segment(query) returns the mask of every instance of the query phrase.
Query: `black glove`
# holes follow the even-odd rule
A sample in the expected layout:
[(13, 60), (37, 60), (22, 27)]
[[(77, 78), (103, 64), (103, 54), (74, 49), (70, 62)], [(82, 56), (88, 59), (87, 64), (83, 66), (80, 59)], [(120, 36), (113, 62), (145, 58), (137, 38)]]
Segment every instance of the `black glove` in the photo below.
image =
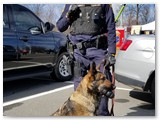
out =
[(67, 18), (69, 18), (70, 22), (72, 22), (76, 20), (78, 17), (79, 19), (79, 15), (81, 11), (79, 8), (80, 7), (76, 7), (74, 10), (70, 10), (67, 14)]
[(106, 64), (108, 65), (109, 63), (110, 66), (114, 65), (116, 61), (115, 56), (115, 54), (108, 54), (106, 60)]

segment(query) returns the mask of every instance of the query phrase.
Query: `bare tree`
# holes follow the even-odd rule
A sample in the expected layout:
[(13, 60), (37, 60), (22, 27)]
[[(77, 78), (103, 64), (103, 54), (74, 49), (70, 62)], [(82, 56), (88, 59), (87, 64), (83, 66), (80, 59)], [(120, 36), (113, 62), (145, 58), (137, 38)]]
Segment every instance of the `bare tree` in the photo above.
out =
[(53, 23), (54, 21), (55, 12), (54, 5), (46, 5), (45, 7), (45, 11), (43, 13), (43, 21), (45, 22), (49, 22)]
[(140, 15), (142, 25), (143, 24), (145, 24), (149, 22), (150, 14), (149, 10), (149, 6), (147, 5), (145, 5), (143, 9), (143, 10)]
[(42, 21), (47, 22), (51, 22), (51, 24), (54, 20), (53, 21), (54, 15), (54, 6), (53, 5), (45, 4), (25, 4), (24, 6), (28, 8), (32, 11), (40, 18), (41, 18)]
[(25, 6), (34, 12), (37, 16), (41, 18), (43, 15), (44, 8), (45, 4), (27, 4), (23, 5)]
[(124, 20), (123, 24), (126, 26), (130, 26), (134, 24), (136, 24), (135, 21), (135, 9), (133, 5), (127, 5), (124, 11), (123, 16), (125, 20)]
[(141, 14), (143, 10), (144, 4), (136, 4), (135, 7), (134, 12), (135, 10), (136, 20), (136, 25), (139, 25), (139, 20), (140, 22), (139, 17), (140, 19), (140, 14)]
[(139, 16), (139, 10), (140, 12), (139, 4), (137, 4), (136, 7), (136, 23), (138, 26), (139, 22), (138, 20)]
[(134, 25), (145, 24), (154, 20), (155, 20), (155, 15), (154, 17), (155, 11), (154, 13), (155, 9), (154, 11), (155, 8), (154, 5), (148, 4), (127, 4), (123, 14), (124, 19), (125, 19), (123, 23), (125, 25), (129, 26)]
[(28, 8), (32, 11), (40, 18), (45, 22), (50, 22), (55, 24), (56, 22), (59, 18), (61, 14), (62, 10), (64, 7), (64, 5), (62, 4), (23, 4), (24, 6)]

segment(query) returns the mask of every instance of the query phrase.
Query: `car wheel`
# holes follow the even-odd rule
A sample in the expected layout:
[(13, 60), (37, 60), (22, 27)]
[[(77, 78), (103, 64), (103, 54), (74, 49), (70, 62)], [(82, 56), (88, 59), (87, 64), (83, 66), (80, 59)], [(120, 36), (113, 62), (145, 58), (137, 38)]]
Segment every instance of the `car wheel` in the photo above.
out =
[(154, 104), (155, 102), (155, 78), (153, 78), (151, 86), (151, 93), (153, 101)]
[(63, 60), (63, 55), (66, 55), (68, 58), (69, 56), (67, 52), (62, 53), (60, 56), (59, 56), (56, 64), (55, 67), (54, 72), (55, 70), (55, 74), (59, 81), (64, 81), (71, 80), (72, 76), (73, 75), (69, 75), (67, 68), (67, 66), (64, 59)]

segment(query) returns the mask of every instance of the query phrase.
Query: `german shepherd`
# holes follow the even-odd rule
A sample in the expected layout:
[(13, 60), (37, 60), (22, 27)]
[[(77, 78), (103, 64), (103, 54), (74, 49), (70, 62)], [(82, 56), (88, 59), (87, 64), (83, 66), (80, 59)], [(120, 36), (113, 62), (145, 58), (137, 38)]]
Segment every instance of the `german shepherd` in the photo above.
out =
[(93, 62), (88, 72), (83, 78), (80, 83), (75, 92), (73, 92), (67, 101), (54, 113), (50, 116), (96, 116), (96, 110), (98, 109), (99, 101), (101, 93), (108, 94), (107, 91), (111, 91), (109, 93), (111, 95), (108, 97), (113, 97), (113, 93), (111, 92), (115, 87), (113, 87), (112, 83), (108, 80), (107, 80), (105, 75), (101, 72), (99, 70), (100, 66), (96, 68), (96, 66), (95, 62)]

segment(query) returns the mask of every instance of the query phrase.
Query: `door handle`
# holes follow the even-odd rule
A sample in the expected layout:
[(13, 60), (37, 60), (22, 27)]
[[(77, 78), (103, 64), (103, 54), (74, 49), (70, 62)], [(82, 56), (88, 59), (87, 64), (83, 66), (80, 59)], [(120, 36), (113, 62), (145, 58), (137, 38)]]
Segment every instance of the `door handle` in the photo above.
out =
[(22, 36), (24, 37), (20, 37), (19, 39), (24, 41), (25, 42), (29, 41), (28, 40), (28, 37), (26, 36)]

